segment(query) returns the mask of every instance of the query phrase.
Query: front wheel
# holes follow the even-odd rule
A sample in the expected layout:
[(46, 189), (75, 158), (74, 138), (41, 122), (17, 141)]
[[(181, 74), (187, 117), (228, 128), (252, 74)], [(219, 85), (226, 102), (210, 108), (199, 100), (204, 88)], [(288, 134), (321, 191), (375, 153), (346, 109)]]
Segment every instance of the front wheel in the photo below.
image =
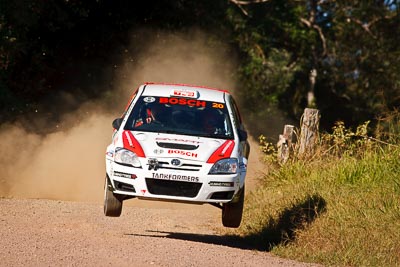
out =
[(117, 195), (112, 192), (112, 190), (109, 179), (108, 180), (107, 175), (105, 179), (104, 194), (104, 213), (106, 216), (113, 217), (118, 217), (121, 215), (122, 209), (122, 202), (123, 200), (122, 196)]
[(234, 203), (231, 202), (223, 204), (222, 215), (222, 222), (225, 227), (235, 228), (239, 228), (242, 218), (243, 209), (244, 203), (244, 197), (245, 193), (244, 186), (243, 188), (238, 201)]

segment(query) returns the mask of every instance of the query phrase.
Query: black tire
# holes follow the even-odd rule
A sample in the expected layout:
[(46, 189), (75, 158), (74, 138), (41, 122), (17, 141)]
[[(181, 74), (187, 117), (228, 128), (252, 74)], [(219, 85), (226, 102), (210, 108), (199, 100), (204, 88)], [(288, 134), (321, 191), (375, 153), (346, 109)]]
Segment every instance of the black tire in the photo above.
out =
[(233, 203), (234, 202), (231, 202), (223, 204), (222, 215), (222, 220), (223, 226), (233, 228), (238, 228), (240, 225), (242, 218), (244, 202), (244, 197), (245, 193), (244, 186), (243, 188), (238, 201)]
[(122, 207), (123, 197), (119, 195), (113, 194), (112, 189), (108, 178), (106, 176), (105, 180), (104, 193), (104, 213), (106, 216), (113, 217), (118, 217), (120, 216), (122, 211)]

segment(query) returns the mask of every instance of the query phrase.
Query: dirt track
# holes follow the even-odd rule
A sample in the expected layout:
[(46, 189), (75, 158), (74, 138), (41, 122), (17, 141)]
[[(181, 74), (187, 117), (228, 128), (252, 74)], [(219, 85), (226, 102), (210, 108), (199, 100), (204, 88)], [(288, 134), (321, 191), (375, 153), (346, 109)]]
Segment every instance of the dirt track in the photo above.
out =
[[(101, 200), (88, 202), (80, 201), (62, 201), (58, 200), (11, 198), (0, 198), (0, 266), (193, 266), (311, 266), (278, 258), (268, 253), (254, 250), (237, 237), (224, 236), (221, 224), (220, 210), (209, 205), (194, 205), (134, 200), (125, 201), (122, 215), (118, 218), (104, 217)], [(247, 183), (249, 191), (256, 186), (255, 178), (257, 173), (263, 166), (257, 164), (258, 160), (255, 152), (250, 159), (252, 163)]]
[(121, 217), (117, 218), (105, 217), (102, 212), (102, 206), (97, 203), (93, 203), (41, 200), (0, 199), (0, 266), (7, 266), (235, 266), (308, 266), (302, 264), (273, 257), (269, 253), (256, 251), (242, 243), (237, 238), (223, 236), (217, 232), (221, 228), (219, 213), (217, 209), (211, 206), (194, 206), (179, 204), (154, 205), (152, 201), (144, 207), (125, 206)]

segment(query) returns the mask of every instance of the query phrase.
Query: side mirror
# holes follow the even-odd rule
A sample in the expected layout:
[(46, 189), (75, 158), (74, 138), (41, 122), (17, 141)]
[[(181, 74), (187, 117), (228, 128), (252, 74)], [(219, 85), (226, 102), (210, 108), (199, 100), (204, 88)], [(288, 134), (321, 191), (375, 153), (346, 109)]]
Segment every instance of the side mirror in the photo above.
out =
[(113, 128), (117, 130), (119, 129), (122, 123), (123, 119), (124, 118), (118, 118), (116, 119), (112, 122), (112, 124)]
[(248, 137), (247, 132), (243, 130), (239, 129), (238, 132), (240, 142), (241, 141), (246, 141)]

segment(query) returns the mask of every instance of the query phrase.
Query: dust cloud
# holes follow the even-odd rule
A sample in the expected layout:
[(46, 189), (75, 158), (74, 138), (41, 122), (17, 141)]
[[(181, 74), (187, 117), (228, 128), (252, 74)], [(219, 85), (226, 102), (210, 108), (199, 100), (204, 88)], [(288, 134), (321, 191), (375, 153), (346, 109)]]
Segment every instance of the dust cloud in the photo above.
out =
[[(31, 133), (19, 124), (7, 125), (0, 126), (0, 146), (1, 150), (0, 161), (0, 197), (35, 198), (81, 201), (102, 201), (105, 172), (104, 152), (111, 139), (112, 130), (111, 125), (112, 119), (121, 114), (130, 94), (142, 83), (146, 81), (176, 83), (184, 83), (228, 89), (234, 89), (235, 81), (232, 74), (235, 67), (234, 55), (229, 52), (229, 48), (219, 41), (199, 31), (193, 31), (189, 34), (156, 33), (148, 31), (141, 31), (133, 34), (131, 47), (126, 49), (123, 64), (119, 66), (116, 74), (118, 87), (107, 93), (103, 100), (83, 104), (77, 111), (66, 114), (62, 117), (63, 126), (62, 130), (42, 135)], [(119, 108), (117, 112), (111, 112), (104, 108), (104, 102), (110, 103), (110, 95), (112, 103)]]
[[(172, 34), (149, 31), (141, 31), (134, 33), (131, 41), (132, 47), (136, 47), (138, 42), (142, 46), (139, 54), (128, 58), (124, 63), (119, 74), (120, 88), (125, 92), (132, 92), (132, 85), (138, 85), (144, 82), (157, 82), (187, 84), (206, 86), (230, 90), (231, 91), (235, 90), (236, 81), (234, 77), (234, 71), (237, 66), (236, 61), (236, 56), (226, 44), (219, 40), (214, 36), (210, 36), (200, 31), (194, 30), (192, 32), (183, 34), (177, 33)], [(142, 39), (141, 43), (138, 39)]]
[(10, 197), (17, 197), (40, 198), (70, 200), (93, 200), (101, 198), (104, 179), (104, 168), (101, 168), (104, 160), (104, 152), (107, 141), (103, 133), (109, 133), (109, 140), (111, 135), (110, 116), (93, 114), (79, 124), (65, 131), (53, 133), (43, 136), (26, 132), (23, 128), (15, 125), (3, 127), (0, 134), (2, 151), (7, 151), (1, 160), (2, 177), (1, 194)]

